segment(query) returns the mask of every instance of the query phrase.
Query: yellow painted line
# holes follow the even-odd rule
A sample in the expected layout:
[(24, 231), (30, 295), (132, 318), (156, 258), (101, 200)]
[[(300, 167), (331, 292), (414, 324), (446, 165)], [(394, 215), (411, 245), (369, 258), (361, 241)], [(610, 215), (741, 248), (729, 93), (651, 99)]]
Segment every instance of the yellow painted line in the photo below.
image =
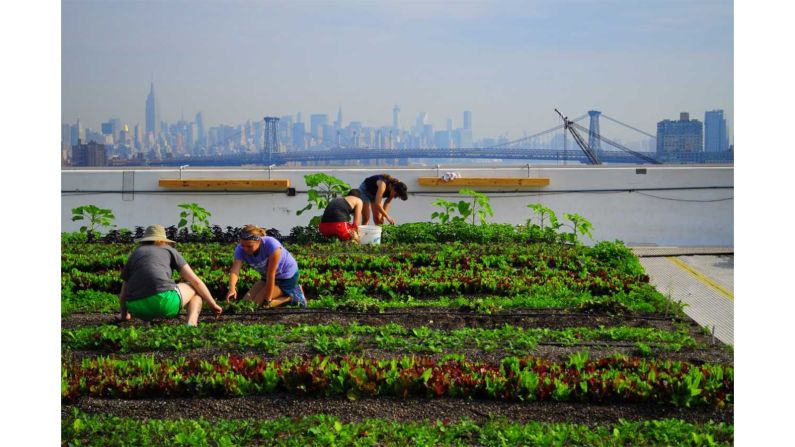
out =
[(666, 258), (679, 267), (693, 275), (697, 279), (703, 283), (711, 287), (733, 301), (734, 300), (733, 293), (720, 285), (707, 276), (692, 267), (683, 261), (675, 257), (668, 257)]

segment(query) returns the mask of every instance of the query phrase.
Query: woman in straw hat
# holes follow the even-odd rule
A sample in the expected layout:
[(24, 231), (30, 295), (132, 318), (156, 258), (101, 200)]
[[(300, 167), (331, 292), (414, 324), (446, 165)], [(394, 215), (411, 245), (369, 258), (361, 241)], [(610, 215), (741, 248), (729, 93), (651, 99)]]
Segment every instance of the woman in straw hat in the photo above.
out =
[[(206, 286), (194, 272), (178, 251), (172, 246), (175, 242), (166, 238), (165, 229), (160, 224), (147, 227), (142, 238), (135, 241), (140, 244), (129, 257), (121, 273), (123, 281), (120, 297), (120, 315), (118, 320), (130, 320), (130, 315), (146, 320), (157, 318), (175, 318), (182, 307), (187, 307), (187, 325), (197, 326), (199, 313), (202, 307), (202, 299), (208, 304), (218, 318), (223, 309), (217, 304)], [(184, 281), (178, 284), (172, 280), (172, 270), (177, 270)]]
[(256, 282), (246, 294), (243, 299), (251, 300), (260, 305), (264, 304), (268, 307), (275, 307), (288, 303), (306, 308), (306, 300), (302, 287), (298, 284), (299, 270), (297, 262), (289, 252), (277, 239), (266, 235), (264, 230), (254, 225), (245, 225), (241, 231), (240, 242), (236, 247), (234, 253), (234, 259), (230, 272), (229, 287), (226, 297), (227, 303), (230, 298), (237, 299), (236, 285), (239, 278), (239, 273), (244, 262), (260, 273), (262, 279)]

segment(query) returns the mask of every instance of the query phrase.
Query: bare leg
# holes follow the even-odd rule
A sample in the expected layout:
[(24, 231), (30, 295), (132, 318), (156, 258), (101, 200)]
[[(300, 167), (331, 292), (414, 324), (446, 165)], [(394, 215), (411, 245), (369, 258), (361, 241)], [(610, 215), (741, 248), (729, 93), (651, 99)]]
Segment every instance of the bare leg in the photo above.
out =
[(254, 296), (264, 291), (265, 285), (265, 281), (261, 280), (255, 283), (250, 290), (246, 293), (242, 299), (247, 300), (254, 301)]
[(283, 304), (291, 299), (290, 297), (284, 294), (284, 293), (278, 286), (274, 285), (271, 295), (268, 298), (265, 293), (264, 282), (263, 283), (263, 287), (257, 291), (257, 293), (252, 295), (253, 299), (259, 306), (265, 304), (269, 307), (276, 307)]
[(368, 225), (370, 218), (370, 213), (371, 207), (369, 202), (363, 202), (362, 213), (362, 225)]
[(187, 311), (187, 324), (191, 326), (198, 326), (198, 318), (201, 311), (202, 305), (202, 298), (198, 295), (194, 295), (186, 307)]
[(198, 322), (198, 318), (202, 307), (202, 300), (193, 287), (188, 283), (179, 283), (178, 286), (180, 290), (181, 300), (181, 306), (186, 308), (187, 314), (187, 324), (191, 326), (197, 326)]

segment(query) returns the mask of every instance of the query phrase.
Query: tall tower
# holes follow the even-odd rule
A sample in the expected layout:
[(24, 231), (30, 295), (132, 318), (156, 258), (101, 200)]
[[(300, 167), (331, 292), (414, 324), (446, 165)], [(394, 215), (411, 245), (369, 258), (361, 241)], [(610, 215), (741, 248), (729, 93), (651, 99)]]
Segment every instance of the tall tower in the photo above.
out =
[(150, 92), (146, 100), (145, 125), (145, 131), (148, 135), (150, 131), (156, 140), (159, 133), (159, 120), (157, 103), (155, 95), (153, 81), (150, 83)]
[(337, 130), (342, 128), (342, 112), (341, 105), (338, 110), (337, 118), (336, 119), (335, 126)]
[(271, 162), (271, 156), (274, 151), (278, 151), (279, 147), (278, 142), (278, 125), (279, 117), (264, 117), (265, 125), (265, 134), (264, 151), (267, 153), (269, 165)]
[(705, 112), (704, 127), (704, 152), (719, 152), (728, 151), (728, 138), (726, 125), (726, 121), (724, 117), (724, 111), (720, 109)]
[(399, 128), (399, 121), (400, 109), (398, 105), (396, 104), (393, 108), (392, 112), (393, 116), (393, 121), (392, 125), (393, 129), (398, 130)]
[(204, 127), (203, 112), (198, 112), (195, 117), (196, 133), (196, 139), (198, 144), (204, 145), (206, 139), (205, 126)]
[(463, 114), (463, 129), (471, 130), (472, 128), (472, 115), (471, 111), (464, 111)]
[(587, 112), (590, 117), (589, 136), (588, 145), (592, 151), (598, 154), (601, 149), (600, 141), (601, 141), (598, 137), (600, 134), (599, 121), (600, 111), (591, 110)]

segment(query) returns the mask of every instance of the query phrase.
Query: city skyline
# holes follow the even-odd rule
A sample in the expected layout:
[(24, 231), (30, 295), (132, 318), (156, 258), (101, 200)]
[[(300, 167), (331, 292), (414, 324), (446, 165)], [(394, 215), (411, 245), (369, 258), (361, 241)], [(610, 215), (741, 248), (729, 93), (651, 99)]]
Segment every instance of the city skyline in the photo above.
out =
[(660, 2), (649, 6), (620, 0), (596, 5), (586, 2), (504, 2), (476, 1), (456, 4), (444, 1), (368, 4), (361, 1), (234, 3), (222, 6), (213, 2), (104, 3), (66, 0), (62, 4), (62, 122), (72, 123), (78, 118), (92, 128), (114, 116), (131, 126), (144, 124), (144, 101), (153, 79), (158, 96), (160, 120), (172, 123), (202, 111), (206, 128), (274, 116), (326, 113), (333, 119), (340, 105), (348, 119), (373, 127), (392, 124), (392, 107), (399, 104), (402, 127), (424, 111), (435, 129), (444, 129), (450, 117), (454, 128), (463, 126), (461, 111), (473, 111), (476, 136), (516, 138), (560, 124), (553, 107), (573, 116), (591, 109), (600, 110), (650, 132), (660, 120), (687, 110), (696, 116), (707, 110), (723, 109), (733, 142), (733, 4), (729, 2)]

